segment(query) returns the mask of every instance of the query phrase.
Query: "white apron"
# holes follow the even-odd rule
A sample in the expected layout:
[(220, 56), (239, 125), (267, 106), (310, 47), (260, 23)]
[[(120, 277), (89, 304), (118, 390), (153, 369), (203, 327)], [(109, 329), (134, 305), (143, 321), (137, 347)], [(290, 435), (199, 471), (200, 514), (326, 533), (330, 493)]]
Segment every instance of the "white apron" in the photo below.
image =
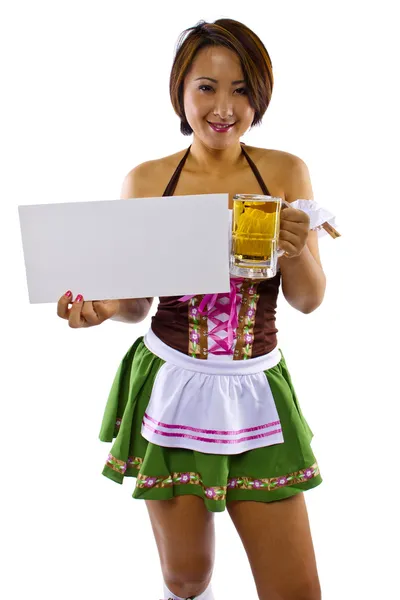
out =
[(144, 416), (141, 433), (146, 440), (160, 446), (191, 449), (206, 453), (221, 454), (237, 454), (253, 449), (284, 442), (280, 420), (265, 371), (277, 365), (282, 358), (278, 348), (263, 356), (247, 360), (223, 361), (210, 356), (205, 360), (193, 358), (171, 348), (163, 342), (150, 330), (144, 338), (145, 345), (154, 354), (166, 361), (156, 376), (149, 403)]

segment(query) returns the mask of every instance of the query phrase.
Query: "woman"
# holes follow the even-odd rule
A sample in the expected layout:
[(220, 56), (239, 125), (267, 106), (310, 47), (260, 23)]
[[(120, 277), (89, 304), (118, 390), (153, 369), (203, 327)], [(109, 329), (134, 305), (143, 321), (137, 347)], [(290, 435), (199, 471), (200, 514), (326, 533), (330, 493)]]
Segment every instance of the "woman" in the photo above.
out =
[[(283, 355), (277, 347), (275, 311), (280, 284), (285, 298), (297, 310), (308, 314), (322, 303), (326, 284), (318, 250), (317, 231), (309, 229), (312, 214), (291, 206), (281, 212), (280, 246), (286, 253), (279, 260), (279, 273), (273, 278), (259, 282), (243, 279), (231, 281), (231, 294), (220, 294), (216, 302), (204, 302), (204, 296), (161, 298), (148, 335), (137, 340), (125, 356), (116, 375), (104, 415), (99, 439), (114, 442), (102, 474), (121, 484), (125, 476), (138, 478), (133, 497), (146, 499), (162, 567), (165, 597), (174, 600), (189, 598), (212, 600), (211, 580), (214, 557), (214, 514), (227, 508), (247, 552), (260, 600), (319, 600), (320, 586), (303, 492), (320, 484), (322, 480), (310, 444), (313, 435), (301, 412)], [(181, 121), (181, 133), (194, 136), (190, 148), (172, 155), (136, 166), (123, 182), (122, 199), (229, 192), (230, 207), (236, 193), (264, 194), (284, 198), (288, 204), (302, 198), (313, 200), (308, 168), (300, 158), (285, 152), (241, 145), (240, 139), (249, 128), (259, 123), (270, 102), (273, 85), (272, 67), (268, 53), (259, 38), (243, 24), (225, 18), (210, 24), (203, 22), (183, 32), (171, 72), (170, 89), (173, 106)], [(110, 318), (135, 324), (147, 317), (153, 298), (95, 302), (84, 302), (80, 294), (73, 303), (70, 291), (59, 300), (58, 313), (72, 328), (95, 326)]]

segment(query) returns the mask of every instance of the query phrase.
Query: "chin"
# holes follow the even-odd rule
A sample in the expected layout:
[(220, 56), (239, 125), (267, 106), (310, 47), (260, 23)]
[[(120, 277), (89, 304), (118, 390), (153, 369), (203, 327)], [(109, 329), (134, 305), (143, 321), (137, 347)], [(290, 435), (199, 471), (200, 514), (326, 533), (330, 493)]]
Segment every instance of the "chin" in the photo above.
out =
[(232, 135), (218, 134), (214, 135), (212, 134), (204, 135), (204, 134), (198, 137), (209, 147), (216, 150), (220, 149), (224, 149), (228, 147), (240, 143), (240, 138), (243, 134), (231, 136)]

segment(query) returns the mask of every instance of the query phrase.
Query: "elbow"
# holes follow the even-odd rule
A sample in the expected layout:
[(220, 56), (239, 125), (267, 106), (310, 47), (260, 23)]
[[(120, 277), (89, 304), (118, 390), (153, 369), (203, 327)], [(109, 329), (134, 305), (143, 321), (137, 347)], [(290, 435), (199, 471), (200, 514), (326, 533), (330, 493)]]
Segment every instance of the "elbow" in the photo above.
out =
[(304, 314), (309, 314), (315, 311), (320, 305), (320, 303), (318, 304), (310, 305), (300, 308), (300, 311)]
[(315, 311), (322, 303), (325, 295), (326, 285), (326, 279), (324, 275), (316, 284), (309, 286), (299, 286), (299, 288), (292, 290), (285, 286), (283, 286), (283, 294), (290, 305), (299, 311), (305, 314), (309, 314)]
[(314, 289), (313, 292), (303, 298), (302, 308), (300, 308), (301, 312), (305, 314), (309, 314), (315, 311), (322, 303), (324, 299), (326, 288), (326, 278), (324, 272), (321, 273), (322, 276), (318, 284)]
[(304, 314), (309, 314), (315, 311), (321, 305), (323, 301), (324, 295), (320, 296), (311, 300), (307, 300), (305, 303), (298, 307), (300, 311)]
[(322, 302), (322, 298), (318, 300), (313, 300), (307, 299), (301, 300), (297, 298), (292, 300), (290, 297), (285, 296), (286, 299), (291, 306), (295, 309), (304, 314), (309, 314), (313, 312), (320, 306)]

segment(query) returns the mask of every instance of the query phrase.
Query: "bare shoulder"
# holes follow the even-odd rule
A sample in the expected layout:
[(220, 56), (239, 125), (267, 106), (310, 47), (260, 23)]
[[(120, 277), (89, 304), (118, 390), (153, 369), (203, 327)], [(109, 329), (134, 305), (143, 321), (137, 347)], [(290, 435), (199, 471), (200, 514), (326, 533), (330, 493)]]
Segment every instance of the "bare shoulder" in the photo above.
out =
[(286, 152), (281, 152), (280, 162), (281, 168), (280, 173), (286, 201), (291, 202), (300, 199), (307, 199), (311, 200), (314, 198), (312, 185), (308, 166), (303, 159), (293, 154)]
[(299, 157), (291, 153), (279, 150), (255, 147), (246, 145), (245, 148), (254, 161), (260, 163), (260, 165), (271, 164), (276, 168), (282, 169), (282, 172), (295, 168), (301, 168), (302, 166), (306, 166), (304, 161)]
[(157, 159), (148, 161), (141, 163), (132, 169), (126, 176), (122, 186), (121, 199), (152, 197), (158, 197), (162, 195), (174, 171), (178, 165), (186, 150), (186, 149), (171, 155)]
[(290, 202), (296, 199), (313, 199), (313, 194), (309, 171), (308, 167), (303, 159), (291, 153), (279, 150), (249, 147), (249, 154), (258, 165), (262, 174), (270, 177), (273, 171), (277, 186), (283, 193), (286, 200)]

